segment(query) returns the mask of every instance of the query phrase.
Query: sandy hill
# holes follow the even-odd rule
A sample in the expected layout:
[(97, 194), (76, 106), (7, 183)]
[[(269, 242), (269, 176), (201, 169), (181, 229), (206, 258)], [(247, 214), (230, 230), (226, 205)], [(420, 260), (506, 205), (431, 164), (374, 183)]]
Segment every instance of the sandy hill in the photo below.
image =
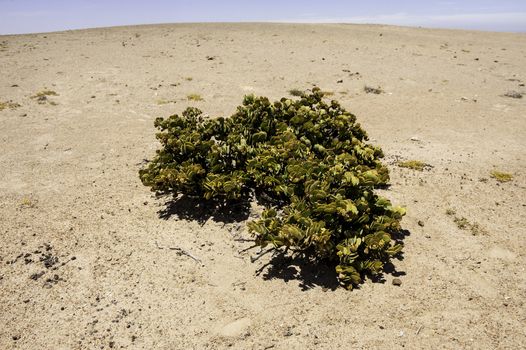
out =
[[(526, 98), (519, 98), (526, 90), (526, 35), (516, 34), (351, 25), (226, 24), (189, 24), (126, 27), (0, 37), (0, 311), (0, 349), (40, 349), (151, 348), (162, 349), (432, 349), (518, 349), (526, 343), (526, 263), (525, 227), (526, 223)], [(405, 238), (404, 260), (395, 262), (396, 273), (384, 275), (384, 283), (368, 281), (352, 293), (336, 286), (332, 269), (314, 270), (297, 261), (275, 261), (258, 275), (257, 270), (270, 260), (270, 256), (251, 263), (255, 251), (239, 252), (251, 244), (233, 239), (247, 236), (243, 220), (254, 213), (234, 213), (230, 216), (196, 211), (196, 203), (175, 203), (169, 209), (140, 183), (138, 170), (157, 148), (153, 119), (197, 106), (212, 117), (231, 114), (247, 92), (279, 99), (292, 88), (307, 89), (315, 84), (330, 93), (359, 118), (373, 141), (384, 149), (391, 172), (392, 187), (383, 194), (409, 210), (402, 224), (411, 234)], [(396, 166), (399, 160), (419, 160), (432, 166), (421, 172)], [(495, 170), (512, 174), (511, 182), (499, 182), (490, 175)], [(382, 89), (382, 94), (365, 93), (364, 86)], [(401, 287), (391, 284), (394, 277), (402, 279)]]

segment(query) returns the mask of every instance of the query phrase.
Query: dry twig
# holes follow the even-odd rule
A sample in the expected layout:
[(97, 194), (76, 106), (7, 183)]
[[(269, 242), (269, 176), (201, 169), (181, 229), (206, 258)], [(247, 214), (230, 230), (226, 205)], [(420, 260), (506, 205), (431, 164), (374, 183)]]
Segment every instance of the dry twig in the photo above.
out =
[(192, 254), (186, 250), (179, 247), (161, 247), (156, 240), (155, 243), (158, 249), (167, 249), (176, 251), (176, 254), (180, 256), (180, 255), (184, 255), (189, 257), (195, 261), (201, 263), (202, 263), (202, 260)]

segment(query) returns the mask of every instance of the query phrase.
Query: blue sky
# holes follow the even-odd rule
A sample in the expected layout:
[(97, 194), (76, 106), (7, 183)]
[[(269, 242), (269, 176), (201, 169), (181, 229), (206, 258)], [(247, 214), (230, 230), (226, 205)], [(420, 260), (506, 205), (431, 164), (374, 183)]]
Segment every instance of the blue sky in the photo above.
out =
[(138, 24), (192, 22), (297, 22), (318, 23), (322, 22), (375, 23), (444, 28), (455, 28), (502, 31), (526, 32), (526, 0), (520, 0), (371, 0), (349, 1), (321, 0), (314, 1), (306, 0), (270, 0), (262, 1), (240, 0), (143, 0), (0, 0), (0, 34), (9, 34), (53, 31), (97, 27)]

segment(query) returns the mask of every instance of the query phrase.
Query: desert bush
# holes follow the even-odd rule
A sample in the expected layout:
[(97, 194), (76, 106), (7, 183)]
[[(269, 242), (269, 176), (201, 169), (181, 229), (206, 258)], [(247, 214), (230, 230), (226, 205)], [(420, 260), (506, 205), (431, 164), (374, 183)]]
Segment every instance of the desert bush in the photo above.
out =
[(248, 223), (249, 231), (254, 235), (256, 244), (262, 247), (270, 245), (277, 249), (283, 248), (308, 257), (313, 261), (331, 261), (335, 264), (340, 283), (350, 289), (360, 283), (366, 274), (378, 275), (390, 259), (400, 253), (402, 246), (392, 235), (400, 231), (400, 221), (405, 212), (403, 208), (392, 206), (389, 200), (376, 194), (375, 188), (388, 184), (388, 170), (379, 160), (384, 156), (380, 148), (367, 143), (367, 136), (354, 115), (342, 108), (337, 101), (325, 102), (321, 91), (315, 87), (310, 94), (304, 93), (297, 101), (285, 98), (272, 103), (265, 97), (245, 96), (243, 103), (230, 118), (205, 119), (199, 109), (189, 108), (179, 115), (155, 119), (155, 125), (159, 130), (157, 137), (162, 146), (154, 158), (139, 174), (143, 183), (159, 194), (183, 194), (200, 197), (204, 200), (223, 202), (252, 196), (265, 199), (265, 209), (260, 218)]
[(303, 95), (303, 91), (298, 89), (293, 89), (289, 90), (289, 92), (290, 95), (298, 97)]
[(513, 175), (509, 173), (503, 172), (497, 170), (493, 170), (492, 172), (491, 170), (490, 176), (495, 179), (499, 182), (509, 182), (513, 179)]
[(365, 85), (367, 86), (364, 86), (364, 91), (367, 93), (380, 94), (384, 92), (380, 87), (376, 88), (369, 86)]
[(11, 101), (0, 101), (0, 111), (4, 110), (5, 109), (15, 109), (21, 107), (21, 105), (17, 103), (10, 100)]
[(203, 99), (201, 95), (199, 94), (192, 93), (187, 95), (187, 99), (190, 101), (203, 101)]
[(400, 161), (396, 163), (399, 167), (412, 169), (413, 170), (422, 171), (427, 168), (428, 168), (432, 167), (430, 165), (418, 160), (410, 160), (406, 161)]

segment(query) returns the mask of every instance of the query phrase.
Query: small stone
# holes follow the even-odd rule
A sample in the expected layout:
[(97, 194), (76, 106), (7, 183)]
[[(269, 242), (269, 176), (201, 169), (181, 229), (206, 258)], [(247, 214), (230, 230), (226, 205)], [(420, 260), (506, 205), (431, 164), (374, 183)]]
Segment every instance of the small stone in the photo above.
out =
[(420, 220), (417, 222), (419, 226), (424, 227), (424, 222), (421, 220)]
[(509, 91), (504, 94), (505, 97), (515, 98), (519, 99), (522, 98), (522, 93), (515, 91)]
[(13, 338), (12, 339), (15, 341), (19, 340), (20, 338), (20, 336), (16, 335), (11, 337)]
[(29, 278), (36, 281), (37, 280), (45, 274), (45, 272), (44, 271), (40, 271), (42, 272), (32, 274)]
[(392, 284), (396, 286), (401, 286), (402, 282), (399, 278), (395, 278), (392, 280)]
[(251, 326), (252, 322), (250, 318), (241, 318), (224, 326), (219, 332), (220, 335), (226, 337), (236, 337), (241, 335), (246, 332), (246, 330)]

